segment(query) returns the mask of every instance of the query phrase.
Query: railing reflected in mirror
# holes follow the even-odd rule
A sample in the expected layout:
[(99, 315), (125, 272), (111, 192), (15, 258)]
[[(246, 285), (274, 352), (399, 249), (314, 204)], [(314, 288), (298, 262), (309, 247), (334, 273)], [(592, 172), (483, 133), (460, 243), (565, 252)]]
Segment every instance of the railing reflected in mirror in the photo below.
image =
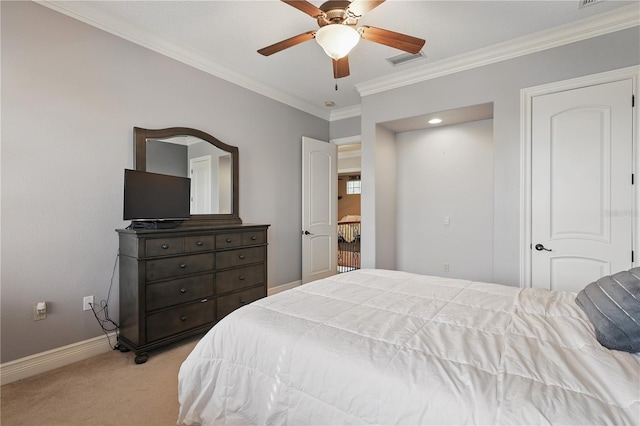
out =
[(181, 127), (161, 129), (146, 129), (134, 127), (134, 166), (136, 170), (191, 178), (191, 219), (183, 226), (242, 223), (238, 210), (238, 148), (224, 143), (212, 136), (199, 130)]

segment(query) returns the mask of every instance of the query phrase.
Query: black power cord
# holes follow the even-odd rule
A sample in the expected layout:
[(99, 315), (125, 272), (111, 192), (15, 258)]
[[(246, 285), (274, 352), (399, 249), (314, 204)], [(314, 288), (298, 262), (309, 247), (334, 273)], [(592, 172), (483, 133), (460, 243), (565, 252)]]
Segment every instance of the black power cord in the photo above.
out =
[[(117, 251), (108, 293), (106, 300), (102, 300), (100, 303), (100, 309), (96, 310), (94, 303), (90, 304), (91, 309), (98, 323), (107, 337), (110, 347), (115, 350), (119, 349), (119, 325), (109, 317), (108, 307), (116, 269), (119, 259), (119, 250)], [(112, 346), (110, 337), (108, 333), (116, 331), (116, 344)]]

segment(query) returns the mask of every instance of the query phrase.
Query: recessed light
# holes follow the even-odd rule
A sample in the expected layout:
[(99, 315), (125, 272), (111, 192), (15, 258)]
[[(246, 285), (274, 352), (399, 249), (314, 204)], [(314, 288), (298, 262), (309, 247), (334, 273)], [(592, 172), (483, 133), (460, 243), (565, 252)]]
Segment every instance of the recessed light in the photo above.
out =
[(429, 124), (438, 124), (442, 122), (442, 119), (437, 118), (433, 118), (428, 121)]
[(325, 106), (330, 107), (332, 107), (336, 104), (332, 101), (326, 101), (325, 104)]

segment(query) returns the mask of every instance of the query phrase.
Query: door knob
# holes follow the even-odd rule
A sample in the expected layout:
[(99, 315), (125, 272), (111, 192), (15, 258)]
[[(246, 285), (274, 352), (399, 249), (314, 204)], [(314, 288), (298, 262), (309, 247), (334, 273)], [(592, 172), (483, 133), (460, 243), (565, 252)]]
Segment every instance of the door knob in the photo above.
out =
[(311, 233), (307, 230), (306, 229), (303, 233), (305, 234), (303, 235), (314, 235)]
[(553, 251), (550, 249), (545, 248), (542, 244), (537, 244), (536, 243), (535, 248), (538, 251), (543, 251), (541, 250), (548, 251)]

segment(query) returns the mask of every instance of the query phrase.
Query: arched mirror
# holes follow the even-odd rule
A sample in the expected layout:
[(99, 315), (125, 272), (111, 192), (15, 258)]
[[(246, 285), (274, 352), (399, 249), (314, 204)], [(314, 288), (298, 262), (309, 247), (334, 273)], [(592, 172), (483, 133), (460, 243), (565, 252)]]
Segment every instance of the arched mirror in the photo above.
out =
[(160, 129), (146, 129), (134, 127), (134, 166), (135, 170), (191, 178), (191, 220), (184, 222), (183, 227), (243, 223), (239, 217), (238, 148), (224, 143), (209, 134), (195, 129), (179, 127)]

